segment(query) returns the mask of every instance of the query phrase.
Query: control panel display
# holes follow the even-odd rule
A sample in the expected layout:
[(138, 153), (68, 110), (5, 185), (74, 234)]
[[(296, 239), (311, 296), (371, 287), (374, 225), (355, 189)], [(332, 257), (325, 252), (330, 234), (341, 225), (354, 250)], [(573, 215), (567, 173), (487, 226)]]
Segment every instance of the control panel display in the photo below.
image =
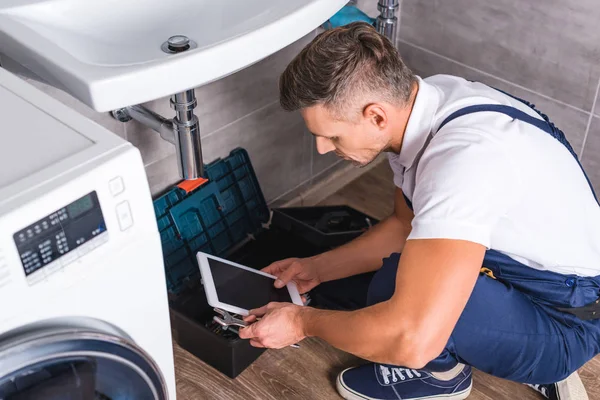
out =
[(86, 195), (19, 231), (13, 235), (26, 276), (28, 276), (50, 264), (54, 264), (63, 257), (72, 256), (75, 250), (85, 244), (103, 235), (107, 230), (96, 192), (95, 191)]
[(94, 203), (90, 195), (88, 195), (70, 204), (67, 208), (69, 218), (74, 219), (80, 215), (92, 209), (94, 205)]

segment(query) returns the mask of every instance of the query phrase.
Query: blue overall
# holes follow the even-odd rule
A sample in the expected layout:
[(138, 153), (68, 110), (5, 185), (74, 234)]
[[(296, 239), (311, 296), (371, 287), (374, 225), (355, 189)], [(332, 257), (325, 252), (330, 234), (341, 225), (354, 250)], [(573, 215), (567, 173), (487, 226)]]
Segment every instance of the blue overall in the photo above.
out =
[[(600, 277), (582, 277), (532, 269), (497, 251), (491, 249), (486, 252), (482, 272), (442, 354), (425, 367), (431, 371), (445, 371), (455, 366), (458, 362), (470, 365), (492, 375), (522, 383), (539, 384), (550, 384), (565, 378), (600, 352), (600, 319), (582, 320), (571, 314), (556, 309), (563, 308), (583, 307), (599, 299), (600, 293)], [(579, 162), (576, 155), (562, 132), (531, 104), (516, 97), (534, 110), (545, 120), (540, 120), (510, 106), (488, 104), (466, 107), (449, 116), (440, 127), (458, 117), (476, 112), (488, 111), (504, 113), (515, 119), (535, 125), (561, 142)], [(382, 267), (374, 276), (369, 287), (367, 299), (369, 306), (388, 299), (394, 294), (396, 276), (400, 255), (396, 253), (385, 259)], [(408, 205), (412, 208), (410, 200), (406, 198)]]

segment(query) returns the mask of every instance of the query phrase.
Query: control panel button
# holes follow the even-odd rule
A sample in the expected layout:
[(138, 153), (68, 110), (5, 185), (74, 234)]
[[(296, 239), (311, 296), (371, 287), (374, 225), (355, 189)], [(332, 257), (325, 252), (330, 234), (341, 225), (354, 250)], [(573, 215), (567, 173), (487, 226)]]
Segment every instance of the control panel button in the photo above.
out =
[(133, 224), (133, 219), (129, 203), (128, 201), (123, 201), (116, 206), (116, 212), (119, 224), (121, 230), (124, 231), (130, 228)]
[(123, 179), (119, 176), (117, 177), (112, 179), (109, 183), (109, 189), (112, 196), (116, 196), (123, 192), (125, 189)]

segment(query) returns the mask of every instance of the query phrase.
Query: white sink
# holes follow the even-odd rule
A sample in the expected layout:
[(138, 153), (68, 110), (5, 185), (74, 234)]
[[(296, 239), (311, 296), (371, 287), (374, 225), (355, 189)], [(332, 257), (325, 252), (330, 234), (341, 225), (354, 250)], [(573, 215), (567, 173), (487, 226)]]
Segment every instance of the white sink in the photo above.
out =
[[(0, 0), (0, 58), (5, 66), (15, 62), (49, 83), (63, 89), (98, 111), (102, 112), (145, 102), (203, 85), (237, 71), (262, 59), (295, 41), (319, 26), (345, 5), (346, 0)], [(161, 45), (174, 35), (185, 35), (198, 46), (178, 54), (167, 54), (161, 50)]]

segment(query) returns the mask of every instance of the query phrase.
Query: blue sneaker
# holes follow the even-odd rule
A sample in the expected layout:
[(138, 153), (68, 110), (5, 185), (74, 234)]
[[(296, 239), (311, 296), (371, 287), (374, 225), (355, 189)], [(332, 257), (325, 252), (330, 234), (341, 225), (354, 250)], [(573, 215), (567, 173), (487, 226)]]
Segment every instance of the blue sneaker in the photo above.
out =
[(342, 397), (347, 400), (417, 400), (422, 399), (433, 400), (437, 399), (452, 400), (463, 400), (469, 396), (472, 386), (472, 374), (471, 367), (461, 364), (447, 373), (434, 373), (423, 370), (408, 369), (381, 364), (370, 363), (359, 367), (346, 369), (337, 376), (337, 390)]

